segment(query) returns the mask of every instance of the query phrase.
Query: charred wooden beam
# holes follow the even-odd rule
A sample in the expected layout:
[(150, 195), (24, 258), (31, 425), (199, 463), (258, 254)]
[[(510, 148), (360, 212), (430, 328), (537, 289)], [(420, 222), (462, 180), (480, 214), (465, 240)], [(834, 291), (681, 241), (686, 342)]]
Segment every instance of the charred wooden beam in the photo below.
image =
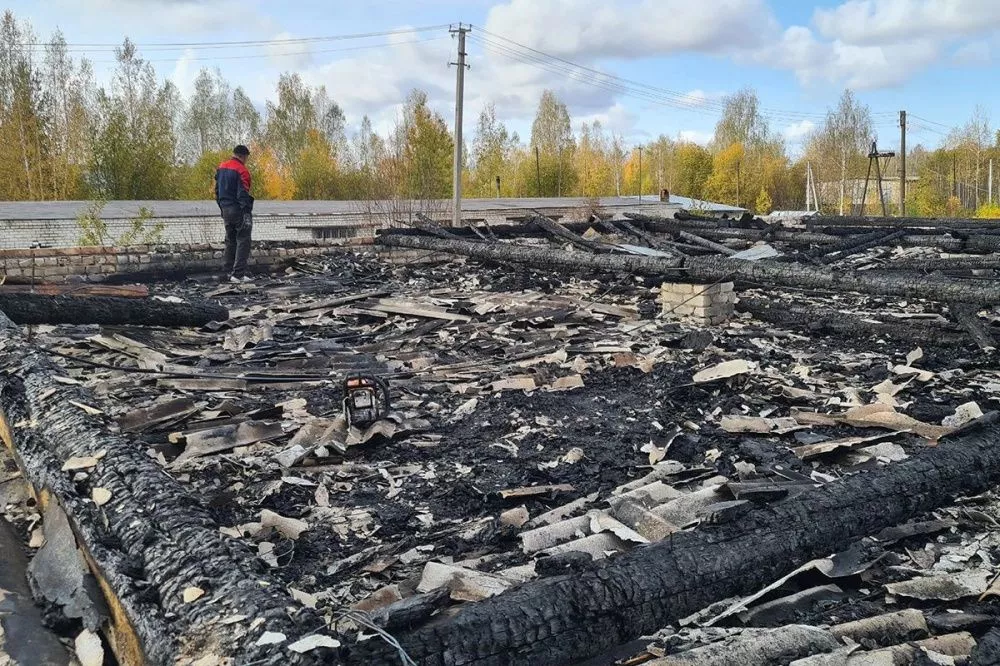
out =
[[(64, 373), (43, 354), (25, 340), (17, 326), (0, 314), (0, 439), (11, 451), (24, 478), (33, 486), (42, 508), (57, 504), (69, 521), (77, 541), (110, 609), (107, 630), (120, 664), (127, 666), (185, 663), (184, 658), (218, 655), (220, 662), (274, 664), (299, 663), (297, 656), (254, 645), (264, 631), (279, 631), (291, 636), (304, 634), (288, 611), (296, 604), (246, 545), (223, 536), (207, 509), (168, 474), (133, 441), (109, 431), (104, 422), (77, 406), (95, 403), (90, 391), (55, 381)], [(185, 602), (184, 591), (194, 586), (206, 592), (200, 600)], [(323, 624), (307, 614), (302, 617), (311, 630)], [(108, 500), (99, 506), (91, 499), (98, 488)], [(225, 619), (237, 613), (247, 618), (233, 625)], [(250, 629), (256, 617), (265, 621)]]
[(933, 326), (919, 323), (886, 321), (876, 322), (847, 313), (825, 308), (791, 306), (786, 302), (755, 298), (741, 298), (735, 307), (738, 311), (752, 314), (758, 320), (803, 331), (810, 335), (827, 335), (840, 336), (855, 340), (888, 339), (909, 344), (914, 342), (926, 344), (927, 339), (932, 339), (937, 346), (960, 346), (966, 343), (965, 336), (952, 327)]
[(153, 298), (131, 298), (108, 296), (91, 296), (49, 295), (24, 293), (0, 293), (0, 310), (17, 324), (76, 324), (174, 326), (202, 326), (212, 321), (224, 321), (229, 318), (226, 308), (206, 301), (177, 303)]
[(441, 226), (440, 224), (423, 213), (418, 212), (415, 215), (417, 222), (412, 222), (412, 226), (420, 230), (440, 238), (459, 238), (455, 234)]
[(414, 236), (391, 235), (378, 237), (376, 243), (384, 246), (426, 249), (491, 261), (517, 263), (533, 266), (572, 270), (617, 272), (627, 272), (650, 275), (658, 275), (681, 269), (682, 260), (632, 255), (593, 254), (588, 252), (568, 252), (549, 246), (532, 246), (503, 243), (488, 244)]
[(575, 233), (567, 229), (559, 223), (537, 213), (528, 220), (543, 229), (554, 237), (568, 242), (584, 249), (596, 252), (606, 251), (606, 248), (601, 244), (590, 241)]
[(920, 228), (980, 228), (984, 229), (991, 228), (995, 229), (1000, 228), (1000, 219), (941, 218), (893, 217), (861, 216), (815, 216), (805, 219), (807, 227), (840, 226), (903, 228), (911, 227)]
[(823, 256), (819, 258), (819, 262), (825, 264), (833, 263), (841, 260), (849, 256), (889, 243), (906, 235), (905, 230), (896, 230), (887, 233), (883, 231), (878, 232), (872, 236), (869, 236), (862, 239), (850, 239), (850, 242), (841, 245), (834, 250), (829, 251)]
[(692, 228), (717, 229), (730, 226), (731, 220), (718, 220), (714, 218), (693, 215), (684, 211), (678, 211), (672, 218), (641, 213), (633, 213), (629, 212), (623, 213), (623, 217), (633, 221), (644, 223), (654, 223), (663, 227), (676, 229), (681, 228)]
[(626, 220), (620, 220), (615, 223), (609, 223), (614, 228), (620, 228), (643, 241), (650, 247), (674, 253), (680, 256), (684, 256), (684, 252), (681, 249), (682, 244), (672, 242), (659, 239), (632, 224)]
[(997, 347), (994, 338), (984, 325), (978, 314), (976, 306), (966, 303), (953, 303), (948, 307), (955, 319), (982, 350), (993, 350)]
[(681, 230), (676, 233), (678, 237), (691, 243), (721, 254), (728, 256), (735, 255), (737, 251), (723, 245), (719, 244), (690, 232)]
[(0, 293), (33, 293), (52, 296), (59, 295), (82, 296), (113, 296), (129, 298), (142, 298), (150, 296), (148, 287), (143, 285), (112, 286), (108, 285), (78, 284), (56, 284), (46, 283), (33, 285), (27, 284), (6, 284), (0, 285)]
[[(756, 591), (809, 560), (842, 549), (852, 541), (906, 521), (952, 501), (959, 495), (981, 493), (1000, 482), (1000, 425), (986, 425), (926, 449), (906, 460), (809, 489), (793, 499), (750, 509), (731, 521), (673, 534), (670, 538), (600, 562), (581, 571), (530, 582), (492, 598), (462, 607), (452, 615), (395, 636), (412, 660), (425, 666), (463, 665), (474, 666), (574, 664), (645, 634), (649, 634), (719, 600)], [(384, 643), (369, 641), (350, 646), (349, 663), (377, 665), (398, 663), (398, 652)]]
[(717, 282), (734, 280), (755, 285), (847, 291), (949, 302), (965, 302), (979, 304), (1000, 304), (1000, 286), (978, 282), (885, 273), (872, 275), (861, 271), (841, 271), (773, 262), (752, 262), (723, 257), (690, 257), (680, 260), (651, 257), (624, 257), (597, 255), (515, 245), (491, 245), (423, 237), (397, 236), (381, 236), (377, 243), (388, 246), (418, 248), (493, 260), (528, 264), (543, 268), (594, 269), (615, 272), (625, 271), (639, 274), (675, 276), (680, 268), (688, 280), (696, 282)]
[(1000, 257), (986, 256), (971, 256), (965, 257), (930, 259), (907, 259), (892, 261), (883, 265), (882, 269), (895, 270), (913, 270), (929, 272), (936, 271), (948, 272), (955, 271), (989, 270), (1000, 269)]

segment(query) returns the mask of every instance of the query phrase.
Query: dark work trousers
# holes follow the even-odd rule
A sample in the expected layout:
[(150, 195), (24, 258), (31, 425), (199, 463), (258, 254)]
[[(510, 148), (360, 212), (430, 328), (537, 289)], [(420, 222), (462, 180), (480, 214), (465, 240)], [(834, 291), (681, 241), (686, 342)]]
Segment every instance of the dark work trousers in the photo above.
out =
[(246, 221), (242, 211), (238, 208), (224, 208), (222, 214), (226, 234), (225, 238), (224, 271), (236, 277), (244, 277), (247, 272), (248, 261), (250, 254), (252, 223), (251, 213), (246, 214)]

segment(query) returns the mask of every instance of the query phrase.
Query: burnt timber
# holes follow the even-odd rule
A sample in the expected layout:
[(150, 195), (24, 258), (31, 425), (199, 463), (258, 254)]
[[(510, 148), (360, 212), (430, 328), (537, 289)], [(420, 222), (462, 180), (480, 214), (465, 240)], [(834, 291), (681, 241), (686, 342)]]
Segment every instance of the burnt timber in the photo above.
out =
[[(383, 235), (382, 248), (427, 250), (433, 267), (358, 271), (347, 295), (326, 276), (311, 283), (275, 280), (254, 294), (212, 287), (230, 307), (206, 304), (233, 321), (201, 331), (145, 332), (143, 326), (169, 317), (113, 320), (96, 337), (92, 312), (62, 332), (60, 364), (115, 335), (119, 344), (164, 351), (171, 369), (144, 381), (147, 398), (155, 385), (182, 387), (187, 397), (136, 403), (150, 421), (122, 436), (105, 410), (113, 398), (83, 388), (7, 320), (0, 331), (2, 434), (42, 505), (65, 512), (109, 607), (106, 631), (120, 663), (192, 663), (207, 655), (242, 663), (400, 663), (401, 654), (420, 664), (572, 664), (656, 632), (725, 598), (757, 592), (802, 564), (995, 487), (1000, 476), (996, 414), (991, 412), (927, 446), (905, 438), (907, 458), (885, 463), (901, 446), (813, 479), (801, 465), (776, 493), (768, 461), (788, 465), (788, 445), (767, 431), (727, 436), (710, 412), (753, 420), (789, 406), (755, 384), (781, 366), (809, 364), (827, 373), (839, 363), (866, 369), (837, 375), (840, 385), (866, 401), (872, 385), (887, 378), (891, 391), (916, 391), (923, 381), (968, 397), (962, 374), (978, 373), (974, 391), (989, 381), (996, 295), (988, 258), (895, 258), (911, 238), (934, 242), (938, 235), (910, 234), (889, 225), (864, 234), (807, 236), (808, 230), (764, 228), (755, 221), (685, 220), (706, 226), (681, 228), (654, 221), (535, 224), (530, 243), (510, 235), (451, 229), (432, 238), (410, 231)], [(629, 480), (636, 459), (646, 468), (647, 431), (619, 430), (599, 437), (615, 454), (597, 462), (602, 485), (576, 489), (557, 478), (580, 464), (579, 482), (598, 474), (572, 451), (535, 454), (553, 442), (583, 440), (561, 409), (590, 405), (617, 429), (662, 400), (657, 420), (679, 408), (675, 395), (685, 395), (701, 433), (663, 447), (667, 456), (688, 456), (686, 474), (737, 476), (730, 466), (741, 454), (759, 468), (746, 480), (728, 482), (708, 519), (593, 561), (564, 553), (542, 557), (534, 578), (514, 582), (486, 566), (490, 556), (519, 566), (526, 558), (507, 550), (514, 530), (495, 515), (529, 506), (531, 520), (560, 509), (559, 493), (574, 493), (574, 502)], [(330, 415), (330, 385), (350, 368), (385, 369), (344, 358), (352, 353), (388, 356), (407, 410), (445, 404), (432, 420), (444, 439), (381, 440), (343, 455), (307, 451), (284, 467), (266, 465), (290, 447), (247, 439), (203, 467), (172, 468), (152, 455), (189, 447), (203, 432), (231, 432), (276, 418), (298, 429), (302, 400)], [(269, 494), (322, 508), (306, 516), (318, 532), (326, 514), (340, 527), (369, 500), (374, 520), (390, 523), (323, 560), (312, 538), (285, 539), (277, 566), (245, 533), (246, 511), (218, 508), (228, 493), (274, 510)], [(660, 281), (740, 284), (739, 318), (731, 328), (694, 331), (651, 319), (643, 307)], [(507, 582), (500, 594), (471, 602), (465, 589), (430, 587), (408, 564), (416, 556), (435, 566), (473, 571)], [(767, 373), (691, 386), (691, 375), (710, 361), (742, 357), (767, 367)], [(390, 637), (359, 641), (345, 610), (370, 590), (369, 601), (393, 593), (371, 616)], [(504, 437), (486, 434), (524, 410), (532, 427), (562, 427), (514, 446)], [(627, 254), (616, 244), (615, 229), (653, 250), (676, 248), (675, 240), (714, 239), (684, 250), (694, 256)], [(746, 234), (807, 252), (751, 261), (729, 257), (748, 246)], [(469, 361), (477, 348), (506, 360), (511, 373), (477, 383)], [(275, 398), (253, 411), (236, 407), (253, 376), (270, 377)], [(486, 486), (490, 466), (524, 469), (523, 489)], [(552, 335), (555, 347), (509, 350), (488, 335), (510, 326), (515, 343)], [(298, 653), (287, 648), (322, 628), (343, 645)], [(906, 262), (939, 261), (974, 277), (922, 276)], [(577, 354), (578, 392), (560, 393), (556, 376), (571, 368), (565, 356)], [(449, 291), (451, 280), (490, 283), (488, 294)], [(793, 403), (822, 389), (785, 379)], [(806, 256), (835, 258), (845, 268), (822, 268), (793, 262)], [(446, 468), (478, 465), (477, 476), (458, 481)], [(920, 418), (936, 423), (945, 412), (936, 397)], [(935, 359), (934, 372), (921, 369), (914, 345)], [(568, 283), (589, 285), (586, 297), (558, 292)], [(435, 525), (433, 542), (421, 542), (410, 532)], [(346, 585), (314, 609), (323, 586)], [(655, 345), (640, 349), (641, 330), (653, 326)], [(204, 371), (227, 358), (240, 372)], [(428, 391), (422, 377), (455, 373)], [(471, 409), (475, 419), (448, 426), (455, 413)], [(626, 521), (614, 494), (605, 496), (615, 517)], [(131, 299), (170, 312), (171, 301)], [(989, 647), (988, 620), (973, 631)], [(649, 364), (665, 349), (671, 350), (650, 377)], [(634, 540), (639, 523), (614, 528)], [(193, 351), (209, 334), (220, 346)], [(441, 349), (433, 363), (416, 349)], [(540, 304), (527, 314), (513, 312), (534, 299)], [(396, 292), (399, 284), (410, 284), (409, 301)], [(602, 357), (605, 365), (586, 370), (587, 360)], [(378, 461), (396, 456), (404, 458), (390, 468)], [(429, 459), (441, 467), (413, 472)], [(829, 357), (839, 343), (853, 351)], [(272, 422), (269, 437), (286, 440)], [(814, 352), (805, 335), (826, 347)], [(555, 292), (542, 297), (533, 282)], [(287, 294), (304, 300), (280, 305)], [(206, 595), (187, 600), (192, 587)]]

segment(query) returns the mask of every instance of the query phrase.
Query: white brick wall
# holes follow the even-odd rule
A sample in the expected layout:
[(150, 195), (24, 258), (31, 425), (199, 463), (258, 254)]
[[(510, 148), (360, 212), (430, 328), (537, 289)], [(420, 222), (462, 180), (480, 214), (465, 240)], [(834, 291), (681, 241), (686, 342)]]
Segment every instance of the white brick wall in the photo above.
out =
[[(332, 237), (371, 237), (373, 225), (388, 225), (397, 218), (406, 218), (405, 212), (397, 215), (376, 211), (372, 213), (360, 211), (351, 213), (255, 215), (253, 236), (254, 240), (271, 241), (295, 241), (310, 242), (319, 237), (322, 228), (341, 227), (351, 230), (336, 234)], [(80, 245), (81, 231), (76, 220), (68, 219), (0, 219), (0, 249), (27, 249), (34, 243), (52, 247), (74, 247)], [(165, 243), (216, 243), (224, 240), (223, 222), (219, 216), (202, 217), (154, 217), (147, 224), (151, 226), (159, 222), (164, 224), (163, 236), (160, 240)], [(527, 208), (500, 208), (468, 211), (465, 217), (469, 220), (485, 220), (492, 225), (510, 224), (512, 219), (532, 214)], [(652, 202), (648, 204), (601, 208), (619, 218), (624, 211), (669, 216), (677, 207), (670, 208), (659, 202)], [(565, 221), (581, 219), (582, 209), (578, 207), (546, 207), (543, 213)], [(122, 236), (130, 227), (129, 219), (105, 219), (112, 242)], [(429, 216), (447, 225), (451, 223), (448, 214), (432, 212)]]

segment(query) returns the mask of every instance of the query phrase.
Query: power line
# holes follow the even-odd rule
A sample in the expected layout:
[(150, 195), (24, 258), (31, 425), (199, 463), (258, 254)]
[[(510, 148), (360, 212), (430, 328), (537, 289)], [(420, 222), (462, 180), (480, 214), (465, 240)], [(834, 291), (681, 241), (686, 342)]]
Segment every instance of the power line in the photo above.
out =
[[(692, 107), (689, 94), (654, 86), (615, 75), (553, 55), (541, 51), (476, 26), (478, 32), (506, 43), (507, 51), (520, 52), (524, 55), (533, 54), (535, 61), (554, 61), (575, 70), (579, 70), (610, 80), (633, 90), (637, 88), (647, 91), (660, 100), (674, 100), (688, 108)], [(826, 118), (826, 113), (792, 111), (762, 107), (760, 111), (762, 115), (775, 117), (780, 116), (789, 119), (805, 119)], [(725, 108), (725, 102), (706, 99), (695, 104), (693, 108), (713, 108), (720, 111)], [(894, 112), (879, 112), (872, 115), (895, 115)], [(499, 45), (494, 40), (493, 45)]]
[[(185, 58), (183, 55), (179, 57), (144, 59), (145, 62), (176, 62), (182, 58), (188, 61), (239, 60), (261, 58), (276, 58), (301, 55), (310, 55), (327, 53), (357, 51), (362, 50), (392, 47), (400, 45), (424, 43), (449, 39), (445, 36), (395, 42), (388, 42), (330, 49), (324, 49), (303, 51), (230, 55), (214, 55)], [(117, 60), (93, 60), (94, 64), (106, 64), (118, 62)]]
[[(596, 75), (583, 71), (518, 50), (481, 36), (477, 36), (472, 39), (483, 46), (486, 50), (527, 65), (533, 66), (548, 72), (561, 75), (573, 81), (613, 93), (634, 97), (648, 102), (686, 111), (703, 112), (707, 110), (721, 113), (725, 107), (724, 103), (692, 99), (690, 95), (671, 96), (659, 95), (649, 91), (636, 88), (623, 82), (628, 80), (600, 73)], [(772, 119), (789, 121), (804, 119), (796, 116), (782, 117), (780, 112), (762, 110), (761, 114)]]
[[(298, 38), (201, 42), (159, 42), (140, 44), (135, 44), (136, 48), (146, 51), (163, 51), (213, 49), (225, 49), (241, 47), (296, 45), (377, 37), (384, 37), (446, 29), (448, 24), (435, 25), (364, 33), (356, 33)], [(75, 43), (65, 42), (67, 52), (108, 52), (120, 49), (123, 44), (105, 43)], [(19, 46), (35, 49), (52, 47), (55, 43), (51, 42), (23, 42)]]

